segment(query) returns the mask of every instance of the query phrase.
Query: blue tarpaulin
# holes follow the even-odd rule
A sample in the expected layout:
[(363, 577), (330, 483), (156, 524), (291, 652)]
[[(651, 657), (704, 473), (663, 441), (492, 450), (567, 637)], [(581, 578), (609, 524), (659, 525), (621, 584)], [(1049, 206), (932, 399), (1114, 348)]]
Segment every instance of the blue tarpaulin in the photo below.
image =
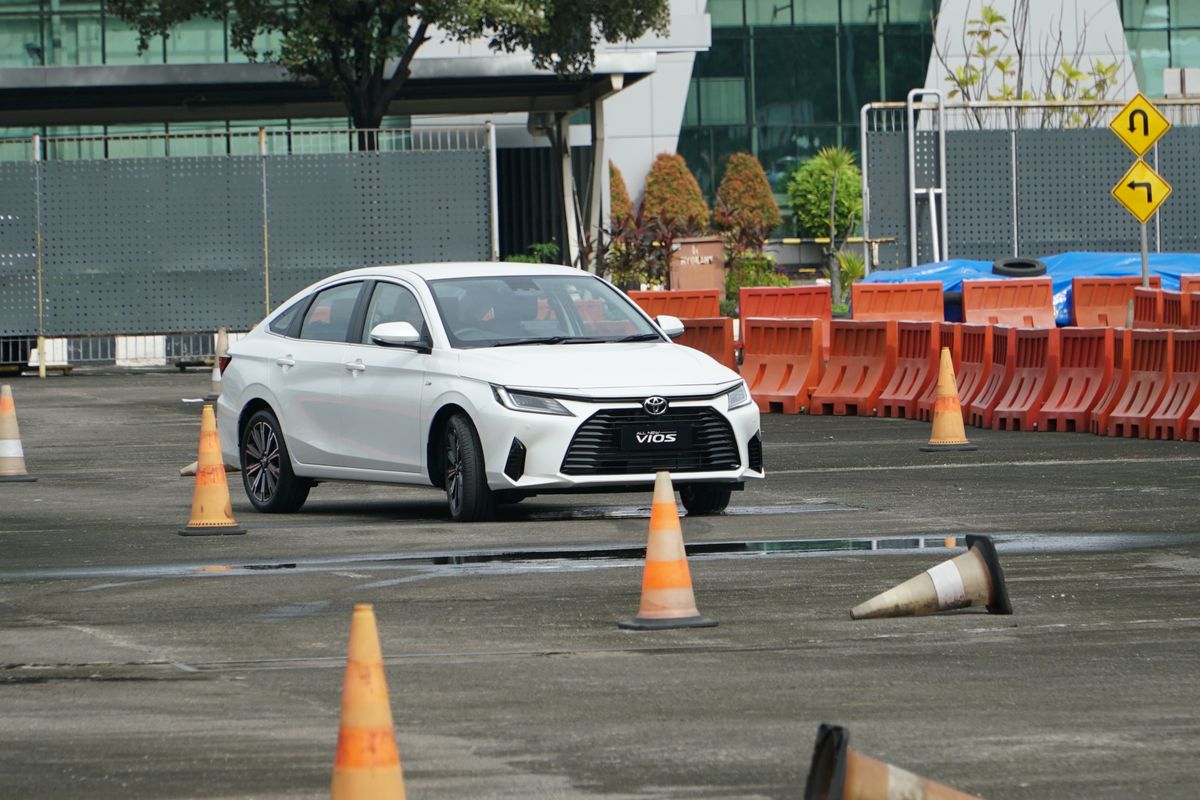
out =
[[(1069, 252), (1040, 259), (1047, 267), (1046, 276), (1052, 280), (1056, 321), (1060, 325), (1070, 325), (1071, 295), (1071, 280), (1078, 276), (1101, 276), (1108, 277), (1141, 275), (1141, 254), (1118, 253)], [(961, 291), (963, 280), (990, 279), (1008, 279), (992, 272), (992, 262), (954, 259), (900, 270), (875, 271), (864, 282), (894, 283), (938, 280), (942, 282), (944, 292)], [(1200, 274), (1200, 253), (1150, 253), (1149, 258), (1150, 273), (1159, 275), (1162, 288), (1177, 291), (1179, 287), (1179, 276), (1185, 274)]]

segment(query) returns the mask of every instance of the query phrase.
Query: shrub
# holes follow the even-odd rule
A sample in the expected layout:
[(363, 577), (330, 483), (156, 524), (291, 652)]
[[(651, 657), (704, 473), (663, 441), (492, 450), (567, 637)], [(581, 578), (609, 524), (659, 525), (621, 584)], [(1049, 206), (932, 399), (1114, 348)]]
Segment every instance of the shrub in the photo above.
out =
[(613, 229), (622, 228), (633, 216), (633, 204), (622, 174), (617, 166), (610, 159), (609, 164), (610, 198), (610, 224)]
[(507, 262), (540, 264), (545, 263), (549, 264), (558, 263), (560, 248), (556, 243), (535, 243), (528, 246), (529, 254), (512, 254), (503, 259)]
[(754, 156), (748, 153), (735, 153), (729, 159), (717, 192), (717, 203), (713, 213), (714, 226), (723, 231), (729, 258), (741, 252), (761, 252), (763, 244), (771, 229), (780, 224), (781, 214), (762, 166)]
[(735, 311), (739, 296), (739, 289), (743, 287), (768, 286), (777, 286), (781, 287), (791, 285), (788, 277), (779, 271), (772, 257), (764, 255), (754, 255), (742, 254), (731, 262), (726, 274), (725, 287), (726, 300), (722, 307), (724, 314), (726, 307), (732, 307)]
[(643, 213), (647, 218), (658, 219), (677, 236), (700, 234), (709, 228), (710, 212), (697, 181), (688, 168), (682, 156), (677, 154), (661, 153), (656, 158), (647, 177), (642, 203)]
[(844, 250), (836, 252), (836, 258), (839, 268), (839, 278), (842, 298), (848, 297), (850, 293), (850, 288), (853, 283), (863, 278), (865, 274), (865, 266), (863, 257), (860, 253)]

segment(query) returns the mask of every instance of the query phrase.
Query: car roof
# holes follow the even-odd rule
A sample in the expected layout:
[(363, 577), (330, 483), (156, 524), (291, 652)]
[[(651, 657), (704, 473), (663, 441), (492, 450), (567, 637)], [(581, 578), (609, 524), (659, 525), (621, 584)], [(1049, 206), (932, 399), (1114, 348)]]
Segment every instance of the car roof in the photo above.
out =
[(381, 277), (410, 278), (415, 277), (426, 281), (445, 278), (546, 275), (579, 275), (582, 271), (577, 268), (550, 264), (534, 264), (518, 262), (448, 262), (377, 266), (352, 270), (330, 277), (338, 279), (350, 277)]

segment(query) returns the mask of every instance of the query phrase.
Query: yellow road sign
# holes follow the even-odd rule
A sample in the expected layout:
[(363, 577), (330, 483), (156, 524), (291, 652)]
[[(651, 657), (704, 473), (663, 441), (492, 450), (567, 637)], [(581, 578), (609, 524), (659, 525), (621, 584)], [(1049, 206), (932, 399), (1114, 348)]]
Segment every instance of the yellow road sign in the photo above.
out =
[(1120, 138), (1137, 156), (1142, 156), (1153, 146), (1156, 141), (1170, 129), (1171, 123), (1163, 116), (1149, 99), (1139, 92), (1126, 104), (1109, 125), (1110, 130)]
[(1111, 195), (1133, 216), (1145, 224), (1172, 192), (1172, 188), (1167, 182), (1142, 160), (1138, 159), (1110, 191)]

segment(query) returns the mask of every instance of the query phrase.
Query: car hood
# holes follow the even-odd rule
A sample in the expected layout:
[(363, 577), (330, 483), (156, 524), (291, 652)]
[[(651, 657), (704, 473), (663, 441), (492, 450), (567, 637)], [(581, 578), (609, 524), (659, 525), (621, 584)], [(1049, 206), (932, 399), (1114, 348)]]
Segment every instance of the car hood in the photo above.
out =
[(631, 390), (679, 393), (703, 393), (738, 380), (739, 376), (707, 355), (692, 348), (665, 342), (637, 343), (534, 345), (461, 350), (459, 365), (461, 376), (512, 387), (541, 391), (586, 394), (596, 396), (616, 396)]

